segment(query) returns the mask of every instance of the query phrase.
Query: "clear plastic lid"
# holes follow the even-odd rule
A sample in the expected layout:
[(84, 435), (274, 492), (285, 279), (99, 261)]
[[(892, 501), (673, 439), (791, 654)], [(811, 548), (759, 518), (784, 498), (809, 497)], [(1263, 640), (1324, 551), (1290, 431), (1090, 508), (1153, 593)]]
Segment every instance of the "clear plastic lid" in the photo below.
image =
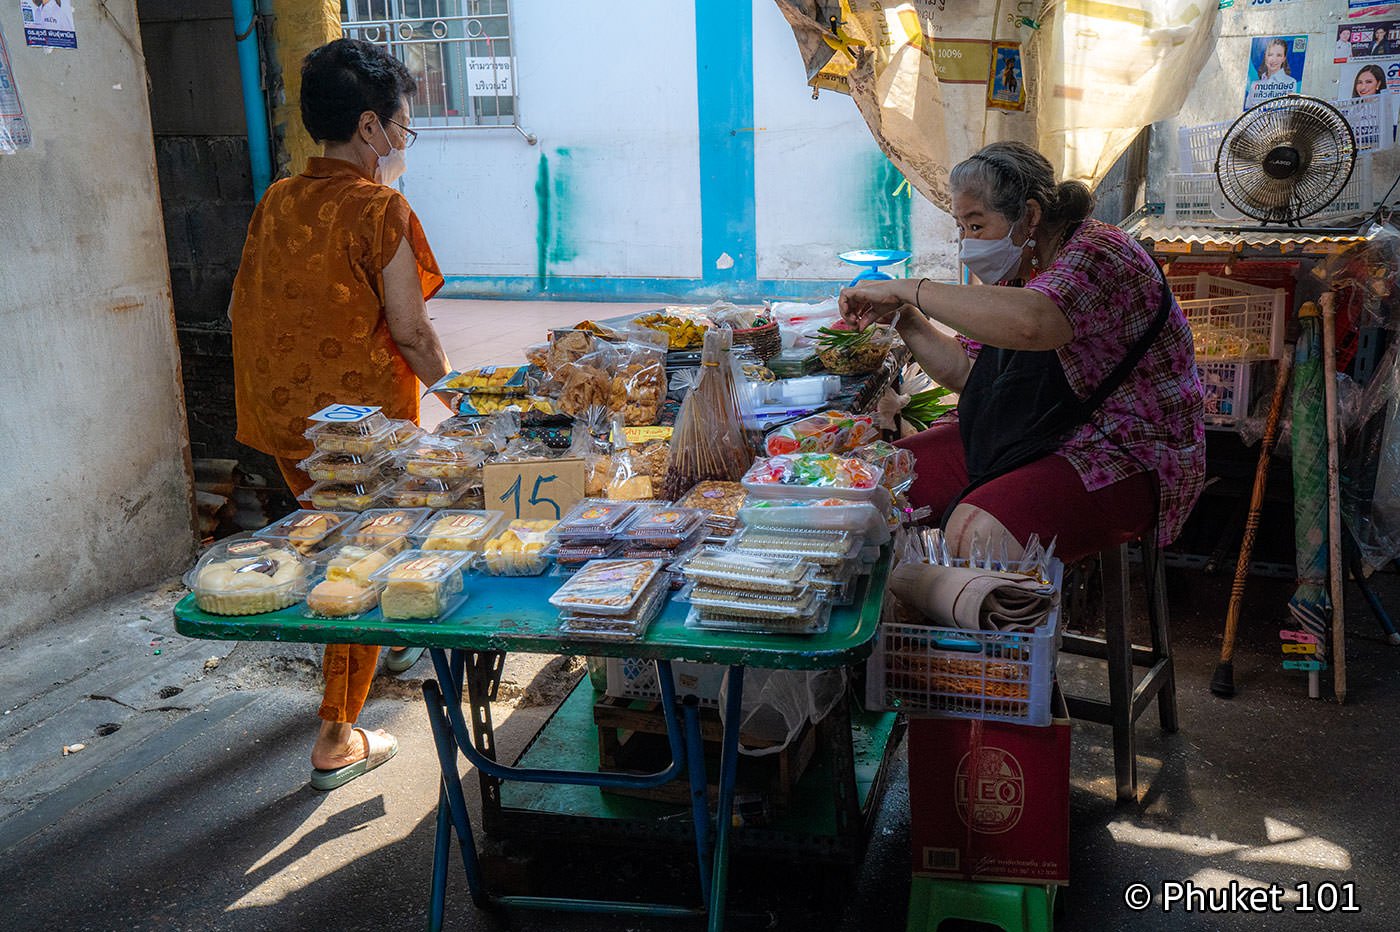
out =
[(878, 544), (886, 543), (890, 537), (889, 528), (883, 516), (873, 503), (826, 498), (820, 499), (791, 501), (758, 499), (749, 500), (739, 514), (744, 525), (757, 525), (776, 528), (799, 528), (822, 530), (842, 530), (864, 535), (868, 542)]
[(837, 564), (857, 556), (863, 545), (863, 536), (844, 531), (749, 526), (745, 528), (731, 544), (732, 548), (740, 551), (793, 557), (826, 566)]
[(662, 560), (596, 560), (591, 562), (572, 577), (549, 599), (550, 603), (562, 609), (590, 614), (613, 615), (624, 615), (634, 610), (650, 585), (655, 581), (664, 564)]
[(698, 483), (674, 503), (678, 507), (688, 507), (701, 509), (710, 513), (712, 523), (716, 520), (734, 520), (747, 499), (748, 493), (741, 484), (714, 480), (707, 480)]
[(468, 480), (459, 480), (414, 476), (405, 476), (385, 489), (380, 497), (381, 505), (401, 508), (427, 508), (432, 509), (451, 508), (466, 494), (472, 483)]
[(511, 521), (495, 536), (485, 542), (482, 553), (483, 566), (488, 574), (506, 576), (528, 576), (542, 574), (549, 566), (550, 558), (545, 554), (553, 540), (557, 522), (543, 519), (516, 519)]
[(907, 449), (895, 446), (887, 441), (878, 440), (853, 451), (852, 456), (879, 467), (882, 471), (882, 483), (888, 490), (899, 492), (907, 491), (914, 481), (916, 464), (913, 453)]
[(352, 512), (307, 510), (302, 508), (267, 526), (252, 533), (254, 538), (284, 541), (307, 554), (338, 529), (358, 517)]
[(575, 569), (588, 561), (615, 557), (621, 554), (623, 546), (619, 541), (582, 541), (556, 542), (545, 554), (555, 559), (562, 568)]
[(708, 517), (708, 513), (700, 509), (678, 507), (665, 503), (648, 503), (639, 507), (634, 518), (618, 536), (622, 539), (632, 541), (651, 541), (657, 544), (669, 542), (671, 546), (678, 545), (704, 524)]
[(185, 576), (185, 584), (194, 592), (199, 609), (215, 614), (248, 615), (274, 611), (296, 603), (303, 597), (312, 563), (280, 541), (256, 538), (240, 538), (214, 544)]
[(683, 555), (689, 555), (689, 552), (706, 540), (708, 530), (703, 526), (693, 531), (689, 536), (678, 541), (667, 539), (623, 540), (621, 555), (630, 559), (645, 559), (652, 558), (674, 560)]
[(320, 576), (329, 579), (347, 579), (362, 585), (370, 585), (371, 577), (390, 562), (397, 555), (408, 549), (406, 538), (401, 537), (381, 545), (348, 543), (338, 544), (317, 557)]
[(306, 594), (306, 616), (314, 618), (333, 618), (354, 619), (366, 614), (378, 606), (383, 587), (381, 583), (362, 584), (350, 579), (332, 579), (328, 577), (317, 581)]
[(470, 441), (453, 438), (426, 436), (406, 449), (401, 455), (404, 469), (409, 475), (453, 480), (479, 476), (481, 467), (487, 455)]
[(747, 619), (714, 613), (706, 607), (693, 606), (687, 616), (685, 626), (690, 629), (760, 634), (809, 635), (824, 633), (829, 630), (831, 606), (825, 603), (814, 614), (787, 618)]
[(681, 595), (695, 605), (704, 607), (710, 615), (757, 619), (778, 618), (791, 618), (810, 615), (817, 611), (825, 601), (825, 597), (809, 585), (795, 593), (784, 594), (743, 591), (704, 584), (696, 584)]
[(665, 606), (669, 593), (669, 586), (661, 578), (647, 588), (634, 610), (624, 615), (614, 616), (565, 611), (560, 613), (560, 629), (564, 632), (577, 635), (609, 639), (637, 639), (645, 635), (646, 631)]
[(425, 584), (440, 583), (450, 579), (455, 575), (460, 577), (461, 571), (472, 559), (471, 554), (415, 550), (408, 550), (399, 554), (373, 574), (370, 579), (390, 585), (400, 583), (421, 583)]
[(303, 434), (312, 442), (318, 451), (354, 453), (361, 455), (367, 455), (386, 448), (390, 437), (394, 430), (389, 420), (381, 413), (377, 411), (364, 418), (350, 422), (317, 422)]
[(445, 510), (422, 522), (415, 536), (415, 541), (422, 550), (458, 550), (480, 552), (505, 517), (504, 512), (479, 510)]
[(742, 478), (742, 485), (751, 491), (776, 486), (834, 490), (871, 491), (879, 487), (882, 476), (880, 468), (858, 459), (831, 453), (798, 453), (759, 458)]
[(382, 614), (387, 619), (410, 620), (433, 620), (450, 610), (459, 600), (463, 592), (463, 568), (473, 558), (470, 553), (410, 550), (399, 555), (372, 576), (370, 580), (385, 584), (381, 599)]
[(405, 448), (421, 437), (426, 436), (426, 432), (411, 420), (390, 420), (390, 430), (384, 444), (390, 451), (397, 452)]
[(431, 514), (431, 510), (424, 508), (377, 508), (366, 511), (351, 525), (344, 530), (345, 541), (363, 546), (380, 546), (406, 538), (418, 530)]
[(556, 533), (561, 540), (598, 539), (612, 539), (626, 526), (638, 511), (638, 504), (629, 502), (613, 502), (597, 499), (583, 499), (559, 523)]
[(341, 509), (353, 511), (362, 511), (371, 507), (388, 487), (389, 483), (387, 479), (376, 479), (370, 482), (356, 483), (325, 481), (314, 483), (303, 495), (304, 499), (309, 501), (318, 509), (330, 510)]
[(299, 462), (297, 466), (315, 481), (368, 482), (376, 478), (393, 457), (386, 449), (367, 455), (320, 451)]
[(792, 594), (802, 590), (811, 567), (799, 560), (779, 557), (769, 557), (706, 546), (691, 556), (682, 566), (687, 579), (738, 589)]

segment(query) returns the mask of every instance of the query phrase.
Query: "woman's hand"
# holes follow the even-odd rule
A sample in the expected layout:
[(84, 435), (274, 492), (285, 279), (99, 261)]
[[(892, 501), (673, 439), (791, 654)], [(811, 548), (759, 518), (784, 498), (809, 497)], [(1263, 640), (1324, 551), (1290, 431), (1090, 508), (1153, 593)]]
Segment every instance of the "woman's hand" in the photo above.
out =
[(839, 307), (842, 318), (856, 329), (863, 329), (871, 324), (887, 321), (908, 304), (906, 280), (865, 281), (842, 289), (839, 296)]

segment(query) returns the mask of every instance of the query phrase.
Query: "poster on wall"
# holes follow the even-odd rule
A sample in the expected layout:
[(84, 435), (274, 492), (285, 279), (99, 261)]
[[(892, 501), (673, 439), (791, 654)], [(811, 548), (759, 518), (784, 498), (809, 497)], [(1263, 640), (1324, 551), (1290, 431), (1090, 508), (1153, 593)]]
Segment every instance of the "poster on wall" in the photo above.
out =
[(32, 139), (18, 90), (15, 84), (3, 32), (0, 32), (0, 153), (8, 154), (32, 146)]
[(1400, 21), (1388, 20), (1371, 23), (1356, 23), (1338, 27), (1333, 62), (1340, 63), (1357, 60), (1384, 58), (1400, 55)]
[(1336, 95), (1338, 99), (1364, 97), (1383, 92), (1394, 94), (1400, 91), (1400, 57), (1365, 61), (1354, 61), (1343, 64), (1339, 69)]
[(988, 93), (987, 104), (989, 108), (1022, 111), (1026, 107), (1020, 43), (1014, 42), (1008, 43), (994, 42), (991, 49), (991, 74), (988, 80)]
[(20, 0), (21, 19), (24, 27), (26, 45), (34, 47), (77, 49), (77, 41), (73, 8), (75, 0)]
[(1264, 101), (1289, 94), (1299, 93), (1306, 59), (1307, 37), (1303, 35), (1261, 37), (1252, 39), (1244, 107), (1248, 109)]

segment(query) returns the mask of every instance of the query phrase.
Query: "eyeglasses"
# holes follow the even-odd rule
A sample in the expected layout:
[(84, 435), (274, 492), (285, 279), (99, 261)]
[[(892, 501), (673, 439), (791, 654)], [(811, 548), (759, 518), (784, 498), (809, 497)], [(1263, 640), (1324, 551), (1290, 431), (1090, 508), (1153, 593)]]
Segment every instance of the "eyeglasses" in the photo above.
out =
[(402, 124), (389, 118), (388, 122), (400, 128), (405, 134), (405, 150), (412, 147), (418, 136), (417, 132)]

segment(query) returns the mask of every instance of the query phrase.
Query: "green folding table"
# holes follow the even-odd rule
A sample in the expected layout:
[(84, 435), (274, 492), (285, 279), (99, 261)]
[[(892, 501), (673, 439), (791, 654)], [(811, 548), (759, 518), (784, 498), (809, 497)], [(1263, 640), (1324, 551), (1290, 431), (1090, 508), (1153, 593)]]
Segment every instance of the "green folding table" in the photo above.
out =
[[(827, 633), (807, 636), (753, 634), (692, 630), (683, 625), (687, 606), (672, 600), (640, 641), (614, 641), (569, 635), (558, 629), (557, 612), (547, 601), (562, 582), (559, 578), (467, 576), (468, 599), (444, 619), (429, 624), (385, 620), (377, 611), (355, 620), (306, 618), (304, 605), (255, 616), (235, 617), (205, 614), (188, 595), (174, 610), (177, 631), (187, 636), (206, 639), (421, 646), (429, 648), (437, 677), (422, 686), (442, 772), (439, 799), (428, 928), (441, 929), (450, 846), (455, 834), (474, 903), (524, 908), (669, 916), (707, 916), (710, 930), (723, 929), (745, 668), (816, 670), (850, 666), (870, 656), (877, 628), (889, 562), (886, 549), (851, 606), (835, 609)], [(491, 894), (481, 869), (458, 766), (458, 750), (479, 770), (483, 780), (591, 787), (653, 787), (681, 778), (689, 781), (701, 897), (699, 906)], [(655, 661), (672, 760), (669, 765), (651, 775), (504, 765), (496, 761), (489, 706), (499, 682), (505, 653), (512, 651), (549, 654), (636, 658)], [(698, 703), (677, 698), (670, 666), (673, 659), (720, 664), (729, 667), (715, 812), (711, 814), (703, 756)], [(464, 696), (470, 709), (471, 726), (463, 709)], [(853, 798), (852, 786), (837, 791)]]

